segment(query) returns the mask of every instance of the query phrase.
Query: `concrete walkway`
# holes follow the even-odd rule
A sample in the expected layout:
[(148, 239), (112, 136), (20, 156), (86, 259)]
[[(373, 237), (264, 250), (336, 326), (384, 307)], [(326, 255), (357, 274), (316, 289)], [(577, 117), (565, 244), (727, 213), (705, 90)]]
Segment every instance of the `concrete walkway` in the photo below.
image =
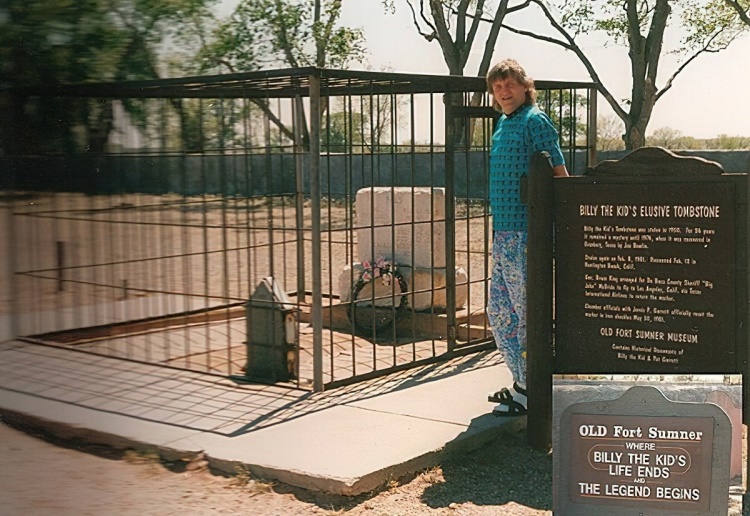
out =
[(215, 376), (143, 364), (18, 341), (0, 343), (0, 416), (26, 421), (56, 435), (119, 448), (156, 449), (167, 459), (190, 459), (204, 454), (211, 466), (233, 474), (240, 465), (260, 477), (335, 494), (354, 495), (376, 489), (389, 481), (440, 463), (446, 453), (461, 452), (478, 447), (506, 431), (516, 430), (525, 424), (525, 418), (494, 418), (485, 394), (511, 382), (510, 374), (496, 352), (483, 352), (324, 393), (315, 393), (272, 386), (241, 384)]

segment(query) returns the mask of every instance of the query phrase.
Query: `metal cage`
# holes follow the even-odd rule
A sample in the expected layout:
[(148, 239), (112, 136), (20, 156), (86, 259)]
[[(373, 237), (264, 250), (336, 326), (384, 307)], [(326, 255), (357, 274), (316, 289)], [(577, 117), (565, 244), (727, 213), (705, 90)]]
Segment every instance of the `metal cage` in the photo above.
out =
[[(493, 346), (484, 311), (489, 279), (491, 227), (488, 205), (488, 150), (495, 116), (482, 78), (419, 75), (306, 68), (162, 80), (31, 88), (4, 92), (13, 107), (0, 163), (5, 172), (0, 178), (0, 227), (10, 250), (2, 270), (1, 315), (8, 322), (3, 336), (251, 381), (268, 381), (321, 390)], [(569, 170), (579, 172), (595, 160), (596, 85), (538, 81), (539, 104), (557, 124)], [(272, 324), (261, 332), (270, 343), (257, 343), (255, 324), (265, 324), (258, 307), (282, 310), (287, 326)], [(278, 372), (255, 368), (257, 358), (271, 353)], [(264, 281), (281, 292), (264, 300), (253, 294)]]

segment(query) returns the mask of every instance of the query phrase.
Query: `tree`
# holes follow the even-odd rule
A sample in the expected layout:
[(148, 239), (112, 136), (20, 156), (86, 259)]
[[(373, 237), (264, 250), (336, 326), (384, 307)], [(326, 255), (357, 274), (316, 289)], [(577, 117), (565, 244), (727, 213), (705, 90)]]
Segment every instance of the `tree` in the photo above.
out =
[[(168, 2), (146, 2), (138, 0), (84, 0), (73, 2), (69, 0), (9, 0), (6, 9), (0, 9), (0, 54), (5, 80), (0, 79), (0, 87), (22, 88), (32, 86), (159, 78), (159, 47), (195, 19), (208, 15), (208, 7), (217, 0), (172, 0)], [(104, 151), (113, 127), (113, 102), (108, 100), (94, 102), (83, 99), (69, 99), (63, 104), (48, 97), (9, 101), (13, 129), (2, 132), (2, 147), (20, 153), (89, 151), (95, 153)], [(125, 103), (126, 108), (136, 119), (140, 113), (131, 104)]]
[(651, 146), (657, 146), (669, 149), (677, 149), (681, 147), (682, 140), (683, 136), (681, 131), (668, 127), (662, 127), (657, 129), (646, 139), (646, 143)]
[(600, 117), (597, 119), (597, 149), (603, 151), (624, 150), (624, 142), (622, 137), (623, 131), (623, 124), (616, 116), (609, 115)]
[[(338, 26), (343, 0), (242, 0), (228, 20), (218, 26), (213, 33), (211, 40), (202, 47), (198, 55), (199, 71), (222, 71), (236, 72), (257, 70), (273, 66), (284, 66), (294, 68), (313, 66), (320, 67), (342, 68), (353, 62), (362, 62), (364, 58), (364, 36), (361, 29)], [(273, 111), (265, 99), (251, 99), (290, 142), (295, 140), (295, 135)], [(309, 132), (303, 119), (302, 146), (307, 148), (309, 144)], [(296, 101), (301, 107), (301, 98)]]
[(725, 0), (726, 4), (730, 7), (735, 10), (737, 14), (745, 25), (750, 26), (750, 3), (746, 0)]
[[(528, 2), (509, 7), (509, 0), (499, 0), (491, 17), (482, 17), (483, 13), (492, 10), (490, 3), (483, 0), (419, 0), (419, 8), (416, 7), (416, 0), (406, 0), (411, 12), (413, 22), (421, 36), (429, 42), (436, 41), (440, 46), (450, 75), (462, 76), (482, 21), (488, 21), (490, 26), (477, 76), (485, 76), (489, 68), (502, 24), (507, 14), (517, 11), (527, 6)], [(387, 9), (394, 10), (394, 0), (383, 0), (383, 4)]]
[[(529, 4), (528, 0), (516, 6), (509, 6), (510, 0), (499, 0), (493, 13), (491, 3), (484, 0), (419, 0), (418, 9), (415, 0), (406, 0), (411, 12), (413, 22), (419, 34), (429, 42), (435, 41), (439, 44), (450, 75), (464, 76), (466, 65), (477, 36), (482, 21), (489, 22), (489, 30), (476, 76), (484, 77), (489, 70), (494, 51), (504, 19), (509, 14), (524, 8)], [(452, 123), (452, 130), (457, 144), (463, 141), (472, 142), (475, 124), (471, 123), (466, 131), (465, 119), (454, 119)], [(484, 93), (476, 92), (468, 102), (473, 106), (478, 105)], [(383, 5), (391, 11), (395, 10), (394, 0), (383, 0)], [(456, 105), (461, 102), (460, 94), (454, 94), (451, 102)], [(484, 12), (490, 12), (491, 17), (483, 17)]]
[[(642, 147), (645, 143), (645, 132), (656, 103), (672, 86), (678, 75), (701, 54), (717, 52), (725, 48), (745, 29), (736, 13), (724, 0), (580, 0), (552, 0), (559, 8), (559, 20), (542, 0), (528, 0), (541, 9), (551, 24), (563, 38), (561, 39), (508, 27), (511, 31), (555, 44), (574, 52), (586, 68), (592, 79), (598, 83), (598, 89), (625, 125), (624, 141), (627, 149)], [(631, 93), (628, 99), (618, 100), (602, 82), (599, 75), (576, 39), (584, 35), (591, 35), (601, 33), (615, 43), (627, 45), (632, 79)], [(659, 68), (663, 57), (667, 52), (680, 56), (681, 62), (666, 81), (659, 85)], [(672, 49), (664, 48), (665, 34), (670, 21), (677, 18), (680, 23), (675, 25), (682, 32), (678, 46)]]
[(737, 150), (750, 148), (750, 137), (732, 136), (725, 134), (721, 134), (711, 141), (711, 143), (713, 148), (729, 150)]
[(327, 112), (322, 121), (322, 148), (330, 152), (352, 152), (354, 147), (360, 152), (379, 152), (385, 147), (391, 149), (396, 143), (396, 134), (403, 125), (398, 116), (399, 111), (407, 104), (406, 96), (392, 95), (364, 95), (357, 97), (350, 97), (339, 99), (335, 102), (336, 107), (328, 106)]
[[(17, 88), (91, 81), (96, 78), (107, 80), (115, 77), (126, 36), (114, 23), (101, 0), (87, 0), (73, 3), (63, 0), (40, 0), (32, 2), (21, 0), (9, 0), (1, 12), (5, 15), (0, 18), (0, 61), (4, 72), (0, 77), (0, 87)], [(11, 98), (9, 89), (5, 96), (7, 106), (5, 127), (2, 132), (2, 147), (15, 153), (44, 152), (61, 153), (84, 147), (89, 143), (88, 133), (99, 115), (106, 118), (106, 109), (90, 117), (86, 102), (78, 101), (62, 104), (54, 99), (40, 98), (25, 102), (21, 96)]]
[(206, 26), (210, 26), (215, 20), (212, 8), (219, 0), (176, 0), (153, 2), (147, 2), (139, 0), (102, 0), (116, 22), (127, 35), (127, 44), (121, 59), (117, 80), (138, 79), (156, 79), (164, 77), (169, 73), (167, 67), (163, 66), (159, 46), (170, 40), (178, 41), (184, 48), (196, 50), (204, 39), (207, 31)]
[(216, 29), (213, 41), (205, 46), (199, 54), (203, 71), (214, 71), (220, 66), (232, 72), (257, 70), (279, 65), (295, 68), (311, 66), (337, 68), (342, 68), (354, 62), (362, 62), (364, 58), (364, 36), (361, 29), (339, 26), (343, 0), (242, 0), (230, 17)]

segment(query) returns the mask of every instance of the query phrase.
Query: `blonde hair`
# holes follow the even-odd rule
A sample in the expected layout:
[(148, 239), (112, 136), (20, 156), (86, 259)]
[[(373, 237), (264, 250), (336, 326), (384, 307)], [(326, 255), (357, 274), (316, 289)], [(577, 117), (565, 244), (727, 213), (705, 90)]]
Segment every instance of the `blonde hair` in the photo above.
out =
[(523, 67), (514, 59), (506, 59), (492, 66), (486, 77), (487, 87), (492, 99), (492, 107), (496, 110), (502, 112), (502, 109), (493, 97), (493, 84), (498, 80), (503, 80), (513, 78), (526, 88), (526, 104), (533, 105), (536, 103), (537, 95), (533, 79), (529, 77)]

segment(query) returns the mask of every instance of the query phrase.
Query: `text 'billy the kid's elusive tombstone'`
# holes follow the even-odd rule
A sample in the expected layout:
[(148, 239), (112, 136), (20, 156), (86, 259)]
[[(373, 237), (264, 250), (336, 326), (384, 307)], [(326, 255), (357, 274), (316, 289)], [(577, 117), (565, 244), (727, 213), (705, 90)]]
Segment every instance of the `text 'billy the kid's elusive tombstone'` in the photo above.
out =
[(555, 514), (566, 515), (607, 514), (727, 514), (728, 501), (731, 424), (729, 418), (718, 406), (706, 403), (678, 403), (667, 400), (659, 390), (653, 387), (632, 387), (617, 400), (609, 402), (596, 401), (573, 404), (563, 412), (560, 423), (560, 449), (554, 457), (562, 463), (556, 468), (555, 497)]
[(577, 373), (625, 372), (736, 372), (735, 328), (735, 185), (723, 176), (720, 166), (697, 158), (677, 157), (662, 149), (650, 148), (633, 152), (609, 170), (601, 164), (587, 177), (561, 182), (556, 192), (556, 330), (555, 371)]

